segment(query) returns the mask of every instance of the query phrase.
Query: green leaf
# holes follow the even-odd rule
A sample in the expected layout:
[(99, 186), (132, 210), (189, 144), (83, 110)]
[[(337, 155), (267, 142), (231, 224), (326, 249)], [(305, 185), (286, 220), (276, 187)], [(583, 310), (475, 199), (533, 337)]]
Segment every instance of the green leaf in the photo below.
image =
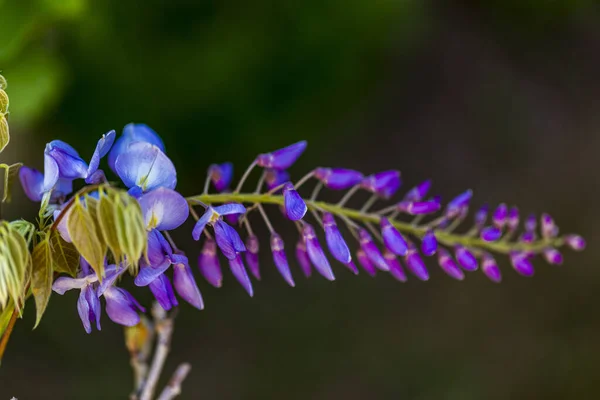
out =
[(0, 152), (2, 152), (10, 140), (8, 123), (5, 116), (0, 114)]
[(96, 212), (99, 226), (105, 241), (108, 247), (112, 253), (115, 259), (115, 262), (119, 263), (123, 261), (123, 253), (119, 239), (118, 232), (116, 203), (110, 199), (110, 197), (104, 192), (100, 190), (100, 199), (97, 203)]
[(12, 300), (17, 306), (23, 303), (26, 283), (31, 264), (31, 260), (27, 244), (24, 238), (5, 221), (0, 221), (0, 306), (5, 307), (9, 300)]
[(4, 76), (0, 75), (0, 90), (3, 90), (7, 88), (7, 82)]
[(10, 165), (4, 164), (0, 164), (0, 168), (3, 168), (5, 172), (4, 175), (4, 186), (3, 193), (2, 202), (10, 202), (11, 197), (11, 193), (10, 188), (11, 190), (12, 185), (18, 174), (19, 170), (23, 164), (21, 163), (17, 163)]
[(37, 327), (47, 307), (52, 290), (53, 271), (50, 242), (46, 239), (36, 245), (32, 254), (32, 276), (31, 287), (36, 306), (36, 321), (33, 329)]
[(0, 311), (0, 338), (4, 334), (4, 330), (5, 331), (12, 316), (14, 309), (14, 305), (11, 301), (5, 308)]
[(8, 95), (4, 90), (0, 89), (0, 114), (5, 115), (8, 113), (9, 103), (9, 99)]
[(42, 220), (46, 218), (51, 215), (51, 211), (49, 209), (49, 203), (51, 198), (52, 192), (53, 191), (49, 191), (45, 192), (42, 198), (38, 215), (39, 219)]
[(90, 212), (94, 208), (90, 206), (84, 207), (78, 195), (74, 199), (74, 203), (68, 217), (67, 228), (73, 244), (81, 255), (87, 260), (100, 279), (101, 279), (104, 273), (104, 259), (106, 251), (106, 245), (102, 238), (98, 234), (97, 222)]
[(79, 253), (73, 244), (65, 241), (61, 236), (59, 232), (55, 230), (50, 233), (49, 241), (50, 247), (54, 270), (55, 272), (66, 273), (74, 277), (76, 277), (80, 259)]

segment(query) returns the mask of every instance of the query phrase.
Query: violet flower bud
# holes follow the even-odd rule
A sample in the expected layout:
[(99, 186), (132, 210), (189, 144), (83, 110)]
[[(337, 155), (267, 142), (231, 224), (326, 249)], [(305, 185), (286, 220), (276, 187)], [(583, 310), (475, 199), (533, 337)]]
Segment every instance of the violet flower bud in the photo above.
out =
[(247, 237), (245, 245), (247, 250), (245, 253), (245, 259), (249, 269), (251, 273), (257, 280), (261, 279), (260, 275), (259, 262), (258, 251), (259, 253), (259, 243), (258, 239), (255, 235), (251, 235)]
[(558, 233), (558, 228), (555, 223), (553, 219), (550, 215), (546, 214), (542, 214), (541, 219), (541, 232), (543, 237), (546, 238), (550, 238), (555, 237)]
[(360, 229), (358, 233), (361, 247), (365, 253), (378, 269), (385, 271), (389, 270), (387, 263), (384, 258), (377, 246), (374, 242), (370, 234), (364, 229)]
[(534, 232), (536, 229), (537, 224), (537, 220), (535, 214), (530, 214), (527, 218), (524, 225), (526, 231), (529, 232)]
[(148, 285), (149, 288), (153, 294), (159, 304), (163, 309), (167, 311), (179, 304), (174, 294), (173, 289), (169, 280), (164, 274), (161, 274)]
[(391, 252), (397, 255), (403, 256), (407, 254), (408, 249), (408, 245), (406, 241), (402, 235), (390, 222), (387, 218), (381, 216), (380, 222), (381, 230), (384, 244)]
[(494, 212), (492, 219), (495, 226), (501, 229), (505, 226), (507, 222), (508, 212), (507, 206), (504, 202), (498, 206)]
[(212, 164), (209, 168), (208, 173), (211, 180), (217, 192), (222, 192), (228, 189), (231, 183), (233, 176), (233, 164), (229, 162), (219, 164)]
[(485, 241), (490, 242), (497, 241), (502, 236), (502, 232), (499, 227), (494, 226), (490, 226), (483, 229), (480, 234), (481, 239)]
[(428, 230), (422, 239), (421, 249), (422, 253), (426, 256), (430, 256), (435, 254), (438, 248), (437, 240), (435, 234), (433, 230)]
[(400, 172), (396, 170), (389, 170), (370, 175), (366, 177), (362, 180), (361, 187), (385, 199), (390, 198), (399, 188), (401, 184)]
[(302, 239), (298, 241), (296, 248), (296, 253), (295, 251), (296, 258), (300, 266), (302, 271), (307, 278), (312, 275), (312, 270), (310, 260), (306, 249), (306, 245)]
[(465, 247), (460, 245), (455, 247), (455, 255), (456, 259), (463, 269), (467, 271), (473, 271), (477, 270), (478, 266), (478, 262), (474, 255)]
[(253, 297), (253, 289), (252, 284), (249, 278), (244, 265), (242, 259), (239, 254), (233, 259), (229, 259), (229, 265), (232, 273), (249, 295), (251, 297)]
[(357, 259), (362, 268), (371, 276), (374, 277), (376, 274), (377, 270), (369, 258), (366, 254), (362, 249), (358, 249), (356, 255), (357, 255)]
[(283, 193), (285, 210), (287, 218), (293, 221), (299, 220), (303, 218), (307, 211), (307, 207), (303, 199), (295, 189), (293, 184), (288, 182), (284, 184), (283, 189)]
[(500, 270), (494, 258), (490, 254), (484, 253), (482, 260), (482, 270), (485, 275), (492, 281), (496, 283), (500, 282), (502, 278)]
[(553, 248), (548, 248), (543, 251), (543, 255), (545, 259), (549, 264), (556, 265), (561, 265), (563, 262), (563, 257), (562, 255), (557, 249)]
[(289, 266), (286, 255), (284, 249), (284, 243), (281, 237), (276, 233), (271, 234), (271, 241), (270, 241), (274, 262), (277, 268), (284, 279), (290, 286), (294, 287), (295, 285)]
[(172, 256), (173, 260), (173, 284), (180, 297), (196, 308), (200, 310), (204, 309), (204, 305), (202, 297), (198, 287), (194, 279), (187, 257), (180, 254), (175, 254)]
[(517, 207), (511, 207), (508, 213), (508, 219), (507, 224), (510, 231), (514, 231), (518, 228), (519, 222), (519, 212)]
[(487, 220), (489, 209), (489, 205), (485, 204), (480, 207), (480, 208), (476, 213), (474, 218), (474, 222), (475, 226), (478, 230), (481, 230), (484, 226)]
[(204, 244), (202, 251), (198, 259), (198, 263), (200, 271), (206, 280), (213, 286), (218, 288), (221, 287), (223, 278), (218, 257), (217, 254), (215, 241), (211, 239), (207, 239)]
[(464, 273), (458, 266), (448, 251), (444, 248), (440, 248), (438, 252), (438, 262), (442, 270), (449, 276), (457, 280), (463, 280), (465, 276)]
[(262, 167), (283, 170), (288, 169), (300, 156), (305, 150), (307, 145), (307, 141), (301, 141), (272, 152), (259, 155), (256, 160), (257, 165)]
[(403, 201), (410, 202), (418, 202), (424, 198), (430, 189), (431, 185), (431, 180), (426, 180), (413, 188), (404, 196)]
[(106, 312), (110, 319), (114, 322), (124, 326), (134, 326), (138, 324), (140, 320), (139, 312), (145, 312), (145, 310), (129, 292), (124, 289), (112, 286), (103, 291), (103, 295), (106, 301)]
[(472, 190), (468, 190), (463, 193), (459, 195), (452, 200), (447, 204), (446, 211), (446, 216), (453, 217), (461, 213), (463, 209), (468, 208), (470, 200), (472, 196)]
[(586, 246), (586, 242), (584, 238), (578, 235), (574, 234), (568, 234), (570, 235), (566, 235), (564, 239), (566, 244), (572, 249), (578, 251), (579, 251), (583, 250)]
[(405, 262), (409, 271), (419, 279), (426, 282), (429, 278), (429, 274), (423, 261), (417, 250), (411, 247), (408, 251), (405, 257)]
[(330, 213), (323, 213), (322, 220), (326, 237), (326, 241), (329, 249), (334, 258), (344, 264), (350, 263), (352, 259), (350, 251), (347, 244), (343, 238), (332, 214)]
[(390, 274), (397, 280), (401, 282), (407, 282), (407, 277), (398, 258), (394, 254), (387, 250), (384, 250), (384, 257), (388, 265)]
[(271, 190), (277, 187), (286, 182), (290, 181), (290, 176), (288, 172), (284, 170), (270, 169), (265, 169), (265, 180), (268, 190)]
[(520, 275), (529, 277), (534, 275), (534, 270), (533, 266), (529, 260), (528, 254), (521, 252), (511, 252), (509, 255), (513, 267)]
[(417, 215), (430, 214), (436, 212), (441, 208), (441, 204), (437, 201), (433, 200), (427, 201), (420, 201), (405, 203), (402, 207), (402, 211), (404, 211), (411, 215)]
[(305, 223), (302, 231), (303, 239), (305, 243), (307, 252), (310, 260), (318, 272), (327, 279), (331, 281), (336, 280), (328, 260), (324, 253), (322, 248), (317, 238), (313, 228), (310, 224)]
[(355, 170), (338, 168), (317, 168), (315, 171), (315, 177), (323, 183), (325, 187), (334, 190), (344, 190), (356, 185), (356, 184), (360, 183), (363, 178), (363, 174)]

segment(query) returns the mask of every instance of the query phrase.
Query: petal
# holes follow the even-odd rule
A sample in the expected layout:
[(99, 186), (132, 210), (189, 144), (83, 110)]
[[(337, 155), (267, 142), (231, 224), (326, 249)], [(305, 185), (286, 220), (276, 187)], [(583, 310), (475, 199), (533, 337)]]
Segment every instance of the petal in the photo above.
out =
[(494, 226), (484, 228), (481, 232), (480, 237), (485, 241), (492, 242), (498, 240), (502, 236), (502, 232), (498, 227)]
[(46, 192), (52, 189), (57, 183), (59, 179), (60, 174), (59, 167), (56, 161), (50, 155), (44, 154), (44, 173), (43, 188), (43, 192)]
[(326, 241), (329, 249), (334, 258), (344, 264), (350, 263), (352, 259), (350, 251), (338, 228), (333, 215), (329, 213), (324, 213), (322, 218), (326, 237)]
[(78, 313), (83, 325), (85, 330), (88, 335), (92, 331), (90, 319), (90, 308), (88, 302), (86, 298), (86, 293), (83, 289), (80, 293), (77, 304)]
[(203, 299), (196, 283), (186, 257), (182, 257), (186, 260), (179, 260), (185, 262), (178, 262), (173, 264), (173, 284), (180, 297), (196, 308), (202, 310), (204, 307)]
[(421, 215), (433, 213), (437, 211), (441, 208), (441, 204), (438, 201), (432, 200), (428, 201), (423, 201), (411, 202), (407, 203), (403, 210), (408, 213), (412, 215)]
[(307, 252), (305, 243), (301, 240), (297, 243), (295, 252), (296, 258), (302, 271), (307, 278), (312, 275), (312, 270), (309, 257)]
[(152, 144), (158, 147), (161, 151), (165, 152), (165, 147), (159, 136), (145, 124), (136, 124), (130, 123), (124, 127), (122, 136), (116, 141), (109, 154), (108, 159), (108, 163), (111, 169), (115, 172), (115, 163), (118, 156), (126, 151), (129, 145), (135, 142), (144, 142)]
[(283, 170), (271, 169), (265, 169), (265, 181), (267, 185), (268, 190), (271, 190), (280, 185), (290, 180), (289, 172)]
[(476, 212), (475, 216), (474, 221), (475, 219), (475, 225), (478, 229), (482, 229), (487, 219), (489, 208), (487, 204), (485, 204), (480, 207), (480, 209)]
[(537, 219), (535, 215), (536, 214), (530, 214), (526, 220), (524, 226), (526, 231), (531, 232), (535, 231), (537, 223)]
[(307, 207), (304, 201), (292, 184), (288, 182), (289, 183), (284, 184), (283, 191), (284, 201), (284, 205), (287, 218), (293, 221), (299, 220), (303, 218), (307, 211)]
[(171, 260), (169, 258), (165, 258), (162, 264), (155, 266), (142, 266), (138, 274), (134, 280), (135, 285), (140, 287), (149, 285), (165, 272), (169, 268), (171, 264)]
[(307, 141), (301, 141), (284, 148), (268, 153), (259, 155), (256, 161), (259, 166), (267, 168), (272, 168), (282, 170), (288, 169), (300, 156), (305, 150), (307, 145)]
[(519, 224), (519, 212), (517, 207), (512, 207), (509, 211), (508, 215), (508, 219), (507, 223), (510, 230), (512, 231), (516, 230)]
[(245, 246), (236, 230), (223, 221), (219, 220), (213, 225), (215, 233), (216, 242), (222, 252), (229, 260), (235, 259), (238, 252), (242, 252), (246, 250)]
[(25, 193), (29, 199), (36, 202), (41, 201), (43, 194), (44, 175), (36, 169), (30, 168), (26, 166), (22, 166), (19, 171), (19, 178), (22, 186)]
[(429, 230), (424, 236), (422, 239), (422, 245), (421, 249), (423, 254), (426, 256), (430, 256), (435, 254), (437, 250), (438, 245), (437, 240), (435, 234), (433, 230)]
[(426, 282), (429, 278), (429, 274), (424, 263), (422, 259), (418, 253), (415, 249), (410, 249), (405, 257), (405, 261), (407, 266), (411, 273), (412, 273), (419, 279)]
[(149, 284), (149, 288), (162, 308), (168, 311), (173, 307), (178, 305), (178, 301), (175, 297), (171, 283), (167, 277), (163, 274), (162, 274)]
[(246, 246), (247, 250), (245, 253), (246, 264), (247, 264), (250, 271), (255, 278), (259, 280), (261, 279), (260, 274), (258, 253), (259, 249), (259, 245), (258, 238), (254, 235), (250, 235), (246, 240)]
[(192, 232), (192, 236), (194, 240), (198, 241), (207, 224), (214, 218), (215, 212), (212, 207), (208, 207), (206, 211), (200, 218), (196, 223), (194, 227)]
[(105, 156), (108, 152), (112, 146), (115, 140), (116, 134), (114, 130), (112, 130), (101, 137), (97, 144), (89, 164), (87, 172), (86, 177), (88, 177), (95, 173), (98, 169), (101, 158)]
[(391, 252), (386, 250), (384, 253), (384, 257), (388, 265), (390, 274), (397, 280), (401, 282), (406, 282), (407, 278), (406, 274), (403, 269), (400, 262), (396, 256)]
[(431, 180), (426, 180), (410, 190), (404, 197), (403, 201), (410, 202), (417, 202), (423, 199), (426, 195), (430, 189), (431, 185)]
[(208, 173), (213, 184), (218, 192), (222, 192), (228, 188), (231, 183), (233, 176), (233, 163), (228, 162), (221, 164), (213, 164), (209, 167), (209, 171)]
[(218, 288), (221, 287), (223, 278), (216, 250), (216, 244), (214, 240), (208, 239), (205, 243), (198, 259), (198, 263), (200, 271), (207, 281), (213, 286)]
[(105, 275), (102, 281), (99, 285), (97, 289), (97, 295), (102, 296), (107, 290), (111, 288), (116, 281), (127, 269), (127, 268), (119, 266), (119, 268), (115, 265), (111, 265), (105, 268)]
[(446, 208), (446, 216), (454, 216), (459, 214), (463, 208), (468, 207), (470, 200), (472, 196), (472, 190), (467, 190), (449, 202)]
[[(70, 243), (72, 242), (67, 228), (67, 222), (72, 208), (70, 208), (70, 209), (66, 211), (66, 215), (64, 215), (56, 227), (61, 236), (66, 242)], [(62, 210), (54, 210), (53, 215), (53, 216), (55, 222), (62, 211)]]
[(321, 181), (327, 188), (334, 190), (344, 190), (356, 185), (361, 182), (363, 178), (363, 174), (355, 170), (338, 168), (317, 168), (315, 171), (315, 177)]
[(358, 261), (362, 268), (372, 277), (376, 275), (377, 270), (376, 268), (371, 261), (364, 251), (365, 250), (359, 249), (356, 254), (357, 256)]
[(56, 279), (52, 286), (52, 290), (62, 296), (66, 291), (73, 289), (81, 289), (89, 283), (87, 279), (83, 278), (72, 278), (63, 276)]
[(543, 255), (545, 259), (549, 264), (556, 265), (561, 265), (563, 262), (563, 257), (561, 253), (557, 250), (553, 248), (548, 248), (543, 251)]
[(237, 203), (228, 203), (230, 204), (225, 204), (220, 206), (214, 207), (214, 212), (221, 216), (225, 215), (236, 214), (243, 214), (246, 212), (246, 208), (242, 205)]
[(566, 235), (564, 239), (566, 244), (572, 249), (578, 251), (584, 250), (586, 246), (586, 242), (585, 239), (581, 236), (573, 234), (568, 234), (570, 235)]
[(511, 252), (510, 255), (510, 259), (512, 264), (514, 268), (520, 275), (529, 277), (534, 275), (534, 270), (533, 266), (529, 260), (527, 253), (517, 252)]
[(540, 225), (541, 233), (544, 238), (550, 238), (555, 237), (558, 233), (558, 228), (555, 223), (553, 219), (550, 215), (546, 214), (542, 214), (540, 221), (541, 221)]
[(172, 230), (177, 228), (187, 220), (189, 214), (189, 210), (187, 202), (184, 197), (174, 190), (161, 187), (151, 191), (141, 196), (139, 200), (147, 229), (168, 230)]
[(507, 205), (503, 203), (496, 208), (496, 209), (493, 214), (492, 219), (495, 226), (499, 228), (503, 228), (505, 225), (507, 221), (508, 211)]
[(463, 271), (461, 270), (453, 259), (449, 252), (445, 248), (440, 248), (438, 255), (438, 262), (443, 271), (448, 275), (453, 278), (457, 280), (463, 280), (465, 276)]
[(308, 255), (310, 260), (318, 272), (327, 279), (331, 281), (335, 280), (335, 277), (331, 269), (329, 262), (322, 249), (311, 225), (305, 223), (303, 230), (303, 237), (305, 242)]
[(235, 277), (238, 281), (251, 297), (253, 297), (253, 288), (250, 280), (248, 276), (241, 257), (238, 254), (234, 259), (230, 259), (229, 263), (231, 271)]
[(394, 254), (403, 256), (407, 253), (408, 249), (408, 245), (406, 241), (400, 232), (391, 224), (387, 218), (382, 217), (380, 221), (382, 233), (383, 241), (386, 247)]
[(496, 262), (492, 256), (488, 254), (484, 254), (482, 262), (482, 270), (485, 275), (491, 280), (496, 283), (500, 282), (502, 278), (500, 270)]
[(101, 306), (100, 301), (95, 291), (92, 287), (88, 285), (82, 289), (82, 293), (86, 295), (85, 296), (89, 309), (90, 322), (93, 322), (95, 319), (97, 330), (101, 330), (100, 322), (101, 312)]
[(274, 262), (277, 268), (284, 279), (290, 286), (294, 287), (295, 285), (289, 266), (285, 252), (284, 247), (284, 242), (278, 234), (272, 233), (270, 243), (273, 256)]
[(398, 190), (401, 184), (400, 172), (396, 170), (388, 170), (390, 171), (385, 171), (368, 176), (364, 178), (361, 184), (363, 188), (376, 194), (384, 198), (389, 198)]
[(138, 324), (140, 320), (140, 317), (135, 307), (135, 303), (132, 303), (132, 297), (128, 292), (123, 289), (115, 287), (110, 287), (105, 291), (104, 296), (106, 303), (106, 312), (111, 320), (114, 322), (124, 326), (134, 326)]
[(115, 163), (115, 168), (116, 172), (123, 182), (129, 188), (139, 185), (144, 191), (149, 191), (159, 187), (165, 187), (171, 189), (175, 188), (177, 181), (175, 167), (169, 158), (156, 146), (149, 143), (141, 142), (137, 142), (129, 145), (125, 152), (118, 156)]
[(464, 270), (469, 271), (475, 271), (478, 267), (478, 262), (474, 255), (466, 248), (462, 246), (457, 246), (455, 252), (455, 256), (458, 262)]
[[(147, 245), (149, 266), (157, 266), (163, 263), (166, 257), (172, 254), (172, 250), (169, 244), (164, 237), (161, 232), (153, 228), (148, 234), (148, 243)], [(146, 264), (144, 259), (143, 264)]]
[(72, 179), (80, 178), (84, 178), (87, 176), (88, 164), (82, 159), (74, 148), (64, 142), (57, 140), (51, 142), (46, 146), (45, 155), (52, 157), (58, 166), (60, 177)]
[(383, 271), (390, 271), (387, 263), (377, 246), (373, 241), (371, 235), (364, 229), (359, 229), (359, 238), (361, 247), (367, 256), (374, 264), (377, 268)]

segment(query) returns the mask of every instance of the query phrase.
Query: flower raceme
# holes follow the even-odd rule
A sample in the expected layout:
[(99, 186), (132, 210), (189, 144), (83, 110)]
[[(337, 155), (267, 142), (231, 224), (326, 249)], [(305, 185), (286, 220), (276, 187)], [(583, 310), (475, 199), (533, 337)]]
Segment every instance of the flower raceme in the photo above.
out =
[[(534, 272), (533, 259), (539, 255), (550, 264), (561, 264), (564, 258), (558, 249), (564, 245), (579, 251), (586, 246), (582, 237), (572, 234), (561, 236), (553, 218), (546, 214), (526, 218), (519, 233), (521, 217), (517, 208), (501, 204), (492, 210), (486, 205), (475, 212), (473, 222), (464, 233), (455, 233), (460, 226), (465, 225), (473, 193), (469, 189), (445, 203), (430, 194), (432, 181), (426, 180), (410, 189), (397, 201), (390, 203), (402, 186), (401, 172), (390, 170), (366, 175), (356, 170), (334, 167), (318, 167), (294, 183), (289, 170), (306, 149), (306, 141), (258, 155), (233, 187), (233, 164), (226, 162), (209, 166), (202, 194), (185, 198), (176, 191), (177, 179), (175, 167), (166, 154), (164, 143), (154, 131), (144, 124), (128, 124), (118, 139), (113, 130), (100, 139), (88, 164), (71, 146), (59, 141), (49, 143), (44, 153), (44, 173), (23, 166), (19, 176), (27, 197), (35, 201), (45, 201), (55, 217), (51, 227), (61, 234), (65, 244), (73, 243), (81, 255), (81, 260), (71, 277), (61, 275), (53, 284), (52, 289), (59, 294), (71, 289), (81, 290), (77, 308), (86, 332), (91, 332), (93, 324), (100, 330), (101, 296), (106, 300), (106, 311), (111, 320), (127, 326), (136, 324), (143, 308), (130, 293), (115, 285), (127, 270), (132, 273), (135, 286), (149, 288), (160, 305), (167, 310), (179, 304), (178, 297), (199, 309), (204, 309), (204, 303), (187, 256), (174, 243), (169, 232), (181, 227), (191, 214), (196, 221), (190, 234), (195, 241), (203, 240), (197, 260), (200, 273), (211, 286), (221, 287), (225, 276), (219, 254), (226, 259), (231, 273), (251, 297), (254, 293), (252, 279), (261, 280), (259, 250), (261, 241), (268, 242), (274, 266), (288, 285), (295, 286), (294, 273), (282, 235), (277, 233), (265, 208), (269, 205), (277, 205), (284, 217), (297, 227), (299, 239), (294, 247), (297, 264), (306, 277), (311, 276), (313, 269), (327, 280), (335, 280), (335, 268), (338, 263), (358, 275), (357, 263), (368, 275), (388, 274), (403, 283), (412, 275), (423, 282), (431, 278), (427, 258), (434, 258), (443, 272), (453, 279), (462, 280), (470, 273), (479, 269), (493, 282), (501, 282), (502, 274), (493, 254), (506, 254), (517, 274), (530, 277)], [(106, 236), (114, 257), (105, 254), (100, 260), (104, 267), (98, 268), (99, 260), (89, 260), (72, 235), (78, 233), (75, 206), (82, 195), (84, 206), (92, 212), (93, 205), (112, 205), (116, 202), (103, 202), (110, 187), (99, 167), (100, 159), (108, 155), (108, 167), (120, 178), (129, 198), (136, 206), (140, 227), (137, 234), (143, 236), (145, 250), (130, 251), (118, 257), (120, 247), (132, 240), (129, 234)], [(260, 171), (257, 189), (251, 193), (241, 192), (243, 186), (257, 167)], [(338, 203), (317, 200), (322, 189), (344, 193)], [(356, 209), (345, 205), (361, 190), (370, 194), (369, 200)], [(269, 238), (262, 239), (252, 231), (259, 218), (271, 233)], [(90, 189), (84, 195), (81, 190), (70, 198), (74, 179), (83, 179)], [(309, 196), (303, 195), (300, 188), (312, 178), (316, 185)], [(98, 223), (104, 233), (113, 226), (102, 219), (107, 215), (98, 212)], [(375, 210), (375, 203), (389, 203)]]

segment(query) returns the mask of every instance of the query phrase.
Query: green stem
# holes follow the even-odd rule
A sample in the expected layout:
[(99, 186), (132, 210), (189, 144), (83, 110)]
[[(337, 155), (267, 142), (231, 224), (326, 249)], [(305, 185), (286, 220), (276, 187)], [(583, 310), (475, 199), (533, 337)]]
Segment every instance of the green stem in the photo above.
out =
[[(548, 240), (542, 239), (531, 243), (511, 242), (488, 242), (476, 237), (472, 237), (436, 230), (436, 237), (440, 243), (447, 246), (460, 245), (494, 252), (507, 254), (512, 251), (524, 251), (539, 252), (548, 247), (560, 247), (565, 243), (561, 237)], [(220, 194), (207, 194), (188, 197), (187, 202), (200, 201), (207, 204), (235, 203), (250, 203), (284, 205), (284, 199), (282, 195), (245, 193), (224, 193)], [(320, 201), (305, 200), (308, 208), (312, 210), (326, 211), (343, 219), (347, 218), (354, 221), (365, 223), (369, 222), (379, 224), (381, 216), (379, 214), (366, 212)], [(428, 230), (428, 226), (421, 226), (395, 220), (389, 220), (400, 232), (421, 238)]]

